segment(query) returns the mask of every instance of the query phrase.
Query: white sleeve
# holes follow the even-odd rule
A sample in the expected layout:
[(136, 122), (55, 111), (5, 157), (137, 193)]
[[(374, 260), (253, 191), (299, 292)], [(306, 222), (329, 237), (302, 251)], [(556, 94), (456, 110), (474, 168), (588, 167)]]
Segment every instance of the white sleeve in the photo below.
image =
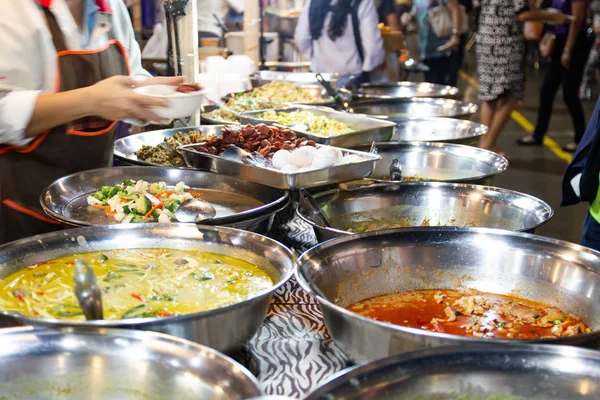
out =
[(37, 98), (43, 86), (44, 74), (42, 70), (43, 66), (41, 42), (43, 38), (37, 25), (41, 21), (36, 8), (27, 2), (23, 5), (19, 2), (0, 2), (0, 47), (2, 55), (0, 57), (0, 144), (25, 145), (31, 138), (25, 139), (25, 129), (29, 124)]
[(312, 44), (313, 40), (310, 31), (309, 16), (310, 0), (305, 2), (305, 4), (299, 18), (295, 32), (294, 39), (302, 55), (306, 59), (312, 59)]
[(385, 51), (383, 47), (383, 40), (378, 25), (379, 19), (375, 5), (373, 0), (362, 0), (358, 7), (359, 28), (363, 45), (364, 54), (363, 71), (371, 71), (378, 67), (384, 62), (385, 56)]
[(151, 74), (142, 67), (141, 58), (141, 53), (139, 45), (135, 39), (133, 27), (126, 6), (122, 0), (114, 0), (109, 3), (113, 13), (112, 28), (116, 38), (121, 41), (128, 51), (128, 55), (130, 70), (131, 70), (130, 75), (137, 78), (148, 78), (152, 77)]

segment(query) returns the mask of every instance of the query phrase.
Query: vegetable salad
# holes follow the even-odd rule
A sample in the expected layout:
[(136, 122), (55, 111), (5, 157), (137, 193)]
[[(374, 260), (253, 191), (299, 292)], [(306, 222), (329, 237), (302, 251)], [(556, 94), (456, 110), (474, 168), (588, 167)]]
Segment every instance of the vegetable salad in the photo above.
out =
[(89, 205), (105, 211), (107, 215), (113, 216), (118, 223), (142, 223), (151, 222), (168, 223), (174, 221), (174, 214), (176, 210), (183, 201), (200, 196), (197, 192), (192, 191), (182, 182), (177, 183), (174, 188), (169, 189), (164, 181), (151, 183), (141, 180), (136, 181), (126, 180), (117, 186), (104, 186), (93, 195), (88, 197), (87, 201)]

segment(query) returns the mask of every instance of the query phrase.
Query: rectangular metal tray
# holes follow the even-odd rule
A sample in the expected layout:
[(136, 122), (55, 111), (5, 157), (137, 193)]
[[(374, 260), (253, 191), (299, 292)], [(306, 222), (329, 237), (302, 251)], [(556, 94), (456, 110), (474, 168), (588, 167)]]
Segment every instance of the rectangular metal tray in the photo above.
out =
[(362, 178), (371, 174), (377, 161), (381, 159), (380, 155), (355, 150), (339, 149), (345, 154), (354, 154), (363, 157), (364, 161), (335, 166), (327, 169), (292, 173), (281, 172), (275, 169), (258, 167), (227, 159), (214, 155), (197, 151), (192, 148), (197, 144), (191, 144), (178, 147), (183, 152), (186, 162), (192, 167), (197, 169), (235, 177), (281, 189), (292, 190), (303, 188), (309, 188), (339, 183)]
[[(305, 137), (317, 143), (346, 148), (370, 144), (373, 142), (378, 142), (389, 141), (395, 133), (397, 127), (396, 123), (366, 116), (337, 111), (325, 107), (305, 106), (295, 106), (293, 107), (273, 109), (277, 112), (309, 111), (315, 114), (324, 116), (342, 122), (355, 131), (348, 133), (326, 137), (315, 135), (311, 133), (294, 129), (299, 136)], [(250, 124), (254, 125), (263, 123), (279, 127), (286, 127), (285, 125), (279, 124), (272, 121), (256, 117), (267, 110), (256, 111), (246, 112), (241, 114), (241, 125)]]

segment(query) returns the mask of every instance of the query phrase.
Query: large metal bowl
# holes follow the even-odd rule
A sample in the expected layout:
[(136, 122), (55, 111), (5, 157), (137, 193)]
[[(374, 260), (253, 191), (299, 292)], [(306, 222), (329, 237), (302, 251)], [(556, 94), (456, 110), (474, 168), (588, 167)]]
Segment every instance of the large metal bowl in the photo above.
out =
[(0, 397), (4, 399), (51, 399), (64, 400), (86, 399), (155, 400), (164, 399), (243, 400), (261, 393), (256, 379), (241, 365), (212, 349), (187, 341), (161, 334), (111, 329), (91, 330), (84, 329), (68, 330), (50, 330), (27, 328), (4, 329), (0, 333), (2, 351), (0, 358)]
[[(470, 146), (455, 144), (419, 142), (404, 143), (394, 142), (382, 142), (376, 144), (378, 153), (383, 158), (376, 162), (375, 169), (369, 178), (381, 181), (389, 181), (391, 164), (394, 159), (398, 159), (402, 167), (402, 176), (425, 181), (433, 181), (471, 183), (490, 185), (495, 176), (505, 171), (508, 167), (508, 161), (502, 156), (494, 152)], [(355, 147), (355, 149), (369, 152), (370, 146)]]
[(170, 187), (182, 181), (195, 190), (204, 190), (205, 195), (211, 193), (210, 198), (204, 197), (218, 209), (215, 218), (205, 221), (203, 225), (216, 225), (233, 227), (258, 233), (265, 234), (269, 232), (276, 214), (288, 205), (289, 197), (287, 192), (237, 178), (209, 172), (163, 167), (135, 167), (106, 168), (84, 171), (61, 178), (44, 189), (40, 197), (40, 202), (45, 212), (53, 218), (63, 223), (74, 226), (104, 225), (117, 223), (114, 219), (87, 205), (87, 197), (93, 194), (103, 186), (112, 186), (120, 184), (127, 179), (151, 182), (166, 182)]
[[(328, 93), (323, 86), (319, 84), (313, 85), (295, 85), (300, 86), (307, 92), (319, 99), (319, 101), (310, 103), (302, 102), (288, 102), (289, 105), (307, 105), (322, 106), (331, 107), (336, 106), (337, 103), (334, 100)], [(344, 101), (350, 102), (352, 98), (352, 93), (345, 89), (339, 89), (338, 92)], [(246, 92), (234, 93), (230, 93), (222, 97), (222, 101), (227, 102), (233, 97), (239, 94), (244, 93), (249, 93), (252, 91), (244, 91)]]
[(548, 222), (553, 217), (553, 210), (548, 204), (532, 196), (505, 189), (475, 185), (440, 183), (411, 182), (399, 184), (378, 184), (353, 190), (336, 189), (314, 195), (319, 205), (334, 228), (330, 228), (314, 223), (320, 219), (313, 217), (311, 210), (304, 209), (299, 202), (296, 210), (299, 217), (313, 227), (318, 241), (322, 242), (336, 237), (353, 235), (347, 230), (351, 222), (377, 221), (381, 224), (401, 223), (408, 229), (429, 224), (433, 226), (473, 226), (491, 228), (498, 228), (516, 231), (534, 232), (536, 228)]
[(451, 99), (419, 98), (411, 98), (413, 99), (383, 100), (379, 100), (360, 102), (352, 104), (353, 112), (357, 113), (370, 115), (391, 120), (436, 117), (444, 117), (468, 119), (477, 112), (478, 106), (474, 104)]
[(0, 279), (33, 264), (74, 254), (119, 249), (146, 248), (168, 248), (206, 251), (242, 259), (257, 266), (269, 274), (274, 283), (273, 287), (239, 303), (207, 311), (171, 317), (91, 321), (73, 321), (28, 317), (19, 313), (0, 311), (0, 326), (29, 325), (58, 328), (67, 327), (122, 328), (156, 331), (187, 339), (223, 351), (235, 350), (254, 335), (265, 318), (273, 292), (287, 281), (294, 271), (294, 263), (291, 251), (279, 243), (264, 236), (231, 228), (200, 226), (185, 224), (138, 224), (101, 226), (73, 229), (35, 236), (0, 246)]
[(333, 400), (337, 399), (356, 400), (399, 400), (418, 399), (422, 400), (517, 399), (589, 400), (600, 398), (600, 352), (570, 347), (542, 345), (520, 346), (489, 346), (456, 346), (418, 351), (394, 356), (357, 367), (346, 373), (335, 377), (307, 396), (304, 400)]
[(487, 133), (488, 129), (485, 125), (471, 121), (449, 118), (419, 118), (417, 119), (390, 119), (397, 123), (397, 129), (391, 140), (401, 142), (440, 142), (462, 144), (476, 146), (479, 144), (479, 138), (483, 135)]
[[(350, 359), (361, 362), (411, 350), (457, 344), (464, 346), (481, 343), (494, 344), (510, 344), (542, 342), (600, 347), (600, 253), (571, 243), (529, 234), (482, 228), (460, 228), (438, 227), (377, 231), (329, 241), (314, 247), (300, 257), (297, 278), (303, 288), (316, 296), (322, 310), (328, 330), (336, 342)], [(591, 333), (575, 336), (535, 340), (515, 339), (487, 339), (454, 335), (404, 327), (374, 320), (349, 311), (345, 308), (354, 303), (378, 295), (409, 290), (438, 289), (461, 289), (471, 288), (492, 293), (513, 295), (556, 306), (567, 312), (579, 317), (593, 329)]]
[(459, 92), (458, 88), (451, 86), (422, 82), (418, 82), (402, 81), (404, 82), (376, 83), (361, 84), (359, 90), (353, 93), (353, 98), (357, 99), (374, 100), (386, 100), (407, 99), (420, 97), (433, 98), (451, 98), (456, 96)]

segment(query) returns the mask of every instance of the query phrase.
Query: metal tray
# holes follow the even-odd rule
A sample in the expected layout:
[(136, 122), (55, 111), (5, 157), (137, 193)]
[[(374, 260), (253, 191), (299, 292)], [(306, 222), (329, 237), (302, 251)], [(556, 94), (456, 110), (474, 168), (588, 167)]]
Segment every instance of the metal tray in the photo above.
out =
[(288, 205), (289, 197), (286, 192), (232, 177), (214, 174), (209, 172), (161, 167), (137, 167), (106, 168), (84, 171), (59, 179), (44, 189), (40, 197), (40, 202), (45, 212), (53, 218), (66, 224), (80, 226), (119, 224), (116, 220), (103, 212), (88, 205), (87, 197), (104, 186), (114, 186), (128, 179), (152, 182), (165, 181), (169, 187), (181, 181), (185, 182), (191, 189), (203, 192), (205, 200), (209, 201), (218, 210), (215, 218), (202, 224), (236, 227), (256, 232), (260, 225), (260, 233), (268, 233), (274, 214)]
[(420, 97), (435, 98), (452, 98), (458, 95), (459, 91), (456, 87), (430, 83), (424, 82), (418, 82), (402, 81), (404, 82), (382, 83), (370, 83), (360, 85), (359, 91), (353, 92), (353, 98), (358, 99), (389, 100)]
[(402, 142), (440, 142), (462, 144), (474, 146), (478, 145), (480, 136), (486, 134), (488, 130), (487, 126), (476, 122), (450, 118), (421, 118), (417, 119), (389, 119), (397, 123), (397, 129), (391, 140)]
[(184, 157), (189, 165), (197, 169), (240, 178), (246, 180), (281, 189), (293, 190), (303, 188), (311, 188), (363, 178), (371, 174), (377, 160), (381, 159), (380, 155), (354, 150), (340, 149), (345, 154), (354, 154), (363, 157), (364, 161), (335, 166), (327, 169), (292, 173), (285, 173), (275, 169), (258, 167), (227, 159), (214, 155), (197, 151), (192, 148), (196, 145), (192, 144), (178, 147), (178, 150), (184, 151)]
[[(253, 87), (259, 87), (275, 81), (284, 81), (296, 84), (297, 85), (317, 85), (321, 84), (317, 81), (315, 73), (305, 72), (293, 72), (271, 71), (266, 70), (264, 71), (258, 71), (250, 75), (250, 81)], [(325, 80), (329, 82), (334, 86), (336, 85), (340, 75), (336, 73), (321, 73)]]
[(216, 119), (206, 115), (207, 114), (219, 108), (218, 106), (210, 104), (206, 104), (201, 106), (201, 123), (211, 125), (239, 125), (239, 122), (227, 121)]
[[(355, 131), (345, 134), (335, 135), (327, 137), (320, 136), (304, 131), (294, 129), (299, 135), (311, 139), (317, 143), (346, 148), (368, 144), (374, 142), (384, 142), (389, 140), (394, 135), (396, 128), (396, 124), (392, 122), (365, 116), (336, 111), (325, 107), (305, 106), (295, 106), (297, 107), (281, 108), (274, 109), (277, 112), (292, 112), (302, 110), (311, 112), (346, 124)], [(270, 120), (256, 117), (266, 111), (264, 110), (241, 113), (241, 123), (245, 125), (249, 123), (255, 125), (260, 123), (264, 123), (280, 127), (286, 127), (285, 125), (276, 123)]]
[[(175, 128), (161, 130), (151, 131), (129, 136), (115, 141), (113, 153), (115, 158), (123, 165), (144, 165), (165, 166), (165, 165), (147, 162), (138, 159), (135, 153), (141, 149), (143, 145), (155, 146), (164, 141), (163, 139), (173, 137), (177, 132), (187, 133), (200, 130), (206, 134), (213, 135), (221, 135), (221, 130), (225, 125), (200, 125), (202, 126)], [(187, 167), (178, 167), (185, 168)]]
[(361, 114), (365, 114), (393, 121), (398, 121), (408, 119), (435, 117), (448, 117), (453, 118), (468, 119), (477, 112), (478, 108), (476, 104), (451, 99), (419, 98), (411, 99), (383, 100), (371, 100), (352, 104), (353, 112)]
[[(309, 91), (314, 95), (322, 100), (321, 102), (315, 103), (289, 102), (288, 105), (309, 105), (316, 106), (335, 107), (336, 103), (333, 99), (327, 92), (324, 87), (320, 85), (301, 85), (305, 90)], [(341, 89), (337, 91), (339, 92), (343, 100), (347, 102), (351, 101), (352, 97), (351, 92), (345, 89)], [(249, 93), (253, 90), (246, 91), (237, 93), (230, 93), (224, 96), (221, 100), (225, 103), (231, 99), (231, 97), (235, 96), (241, 93)]]

